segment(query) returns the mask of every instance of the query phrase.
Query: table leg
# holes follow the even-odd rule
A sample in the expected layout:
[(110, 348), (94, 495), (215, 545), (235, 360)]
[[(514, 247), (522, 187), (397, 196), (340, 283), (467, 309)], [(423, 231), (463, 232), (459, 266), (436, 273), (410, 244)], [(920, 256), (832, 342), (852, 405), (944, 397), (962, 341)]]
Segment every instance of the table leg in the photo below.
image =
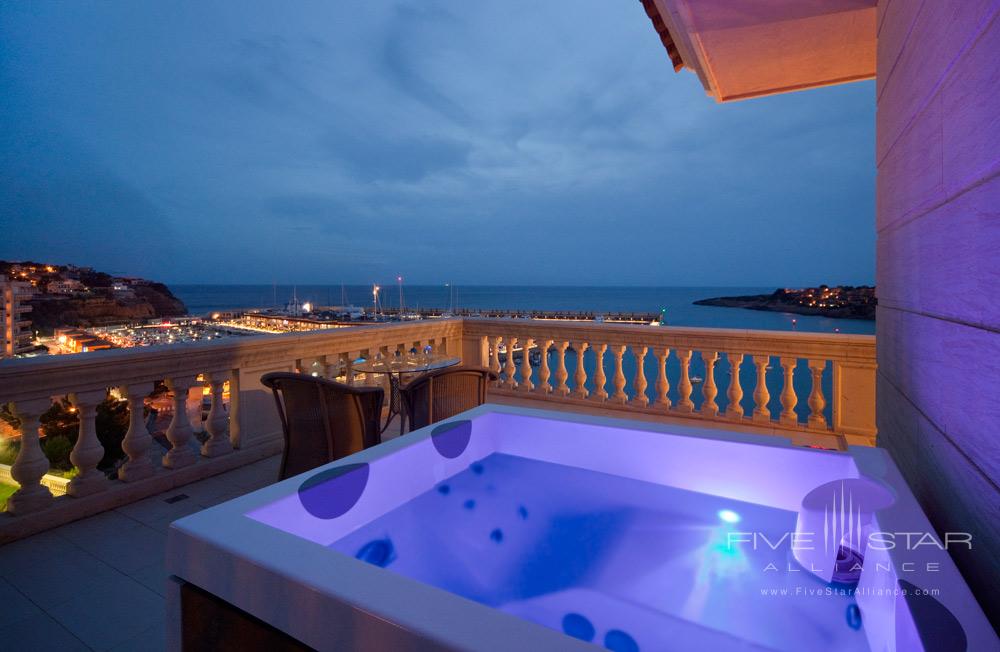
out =
[(395, 415), (399, 415), (401, 424), (400, 427), (400, 434), (403, 434), (403, 424), (405, 417), (402, 410), (399, 388), (400, 382), (396, 374), (388, 373), (390, 390), (389, 395), (389, 408), (386, 421), (382, 428), (383, 433)]

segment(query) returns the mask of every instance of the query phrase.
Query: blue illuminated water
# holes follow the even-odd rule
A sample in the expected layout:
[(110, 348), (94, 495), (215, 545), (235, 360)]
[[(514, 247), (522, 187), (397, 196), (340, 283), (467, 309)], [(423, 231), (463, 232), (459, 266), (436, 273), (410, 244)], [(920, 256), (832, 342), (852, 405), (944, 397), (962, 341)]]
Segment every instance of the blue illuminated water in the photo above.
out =
[[(722, 633), (778, 650), (867, 650), (865, 635), (848, 618), (854, 597), (842, 594), (822, 595), (826, 585), (808, 572), (788, 571), (791, 556), (787, 546), (769, 547), (732, 542), (731, 532), (759, 532), (774, 541), (795, 528), (796, 513), (568, 466), (495, 453), (331, 544), (334, 550), (472, 600), (611, 649), (688, 649)], [(805, 597), (809, 591), (820, 592), (820, 597)]]

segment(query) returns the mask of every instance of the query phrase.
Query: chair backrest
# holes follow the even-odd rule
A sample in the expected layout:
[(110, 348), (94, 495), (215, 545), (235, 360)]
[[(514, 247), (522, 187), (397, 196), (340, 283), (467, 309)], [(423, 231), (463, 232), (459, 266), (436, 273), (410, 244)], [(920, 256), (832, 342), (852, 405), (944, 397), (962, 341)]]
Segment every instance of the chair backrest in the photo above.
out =
[(497, 379), (497, 375), (490, 370), (476, 367), (456, 367), (432, 371), (419, 376), (400, 389), (411, 430), (423, 427), (485, 403), (488, 383)]
[(379, 443), (379, 421), (384, 397), (382, 389), (377, 387), (355, 387), (303, 374), (277, 372), (264, 375), (260, 381), (273, 391), (285, 439), (285, 444), (279, 480), (290, 477)]

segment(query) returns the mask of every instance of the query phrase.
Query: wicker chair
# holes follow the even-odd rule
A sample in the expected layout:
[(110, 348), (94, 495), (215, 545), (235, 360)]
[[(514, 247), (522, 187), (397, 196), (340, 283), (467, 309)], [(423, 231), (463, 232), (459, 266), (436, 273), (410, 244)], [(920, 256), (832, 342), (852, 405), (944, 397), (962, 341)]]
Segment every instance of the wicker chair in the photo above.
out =
[(355, 387), (303, 374), (275, 372), (264, 375), (260, 381), (273, 391), (284, 434), (285, 444), (279, 479), (284, 479), (378, 444), (380, 439), (379, 423), (384, 396), (383, 389), (376, 387)]
[(482, 404), (486, 401), (486, 394), (488, 383), (499, 378), (495, 373), (487, 369), (472, 367), (457, 367), (437, 370), (422, 374), (400, 388), (400, 392), (411, 430), (417, 429), (444, 419)]

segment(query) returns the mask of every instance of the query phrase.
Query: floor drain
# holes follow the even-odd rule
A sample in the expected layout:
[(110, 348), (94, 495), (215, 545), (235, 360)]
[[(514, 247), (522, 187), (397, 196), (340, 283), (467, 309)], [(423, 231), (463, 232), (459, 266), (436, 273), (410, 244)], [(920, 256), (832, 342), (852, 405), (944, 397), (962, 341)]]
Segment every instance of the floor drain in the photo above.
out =
[(189, 496), (185, 494), (178, 494), (167, 498), (163, 501), (169, 504), (176, 503), (189, 498)]

